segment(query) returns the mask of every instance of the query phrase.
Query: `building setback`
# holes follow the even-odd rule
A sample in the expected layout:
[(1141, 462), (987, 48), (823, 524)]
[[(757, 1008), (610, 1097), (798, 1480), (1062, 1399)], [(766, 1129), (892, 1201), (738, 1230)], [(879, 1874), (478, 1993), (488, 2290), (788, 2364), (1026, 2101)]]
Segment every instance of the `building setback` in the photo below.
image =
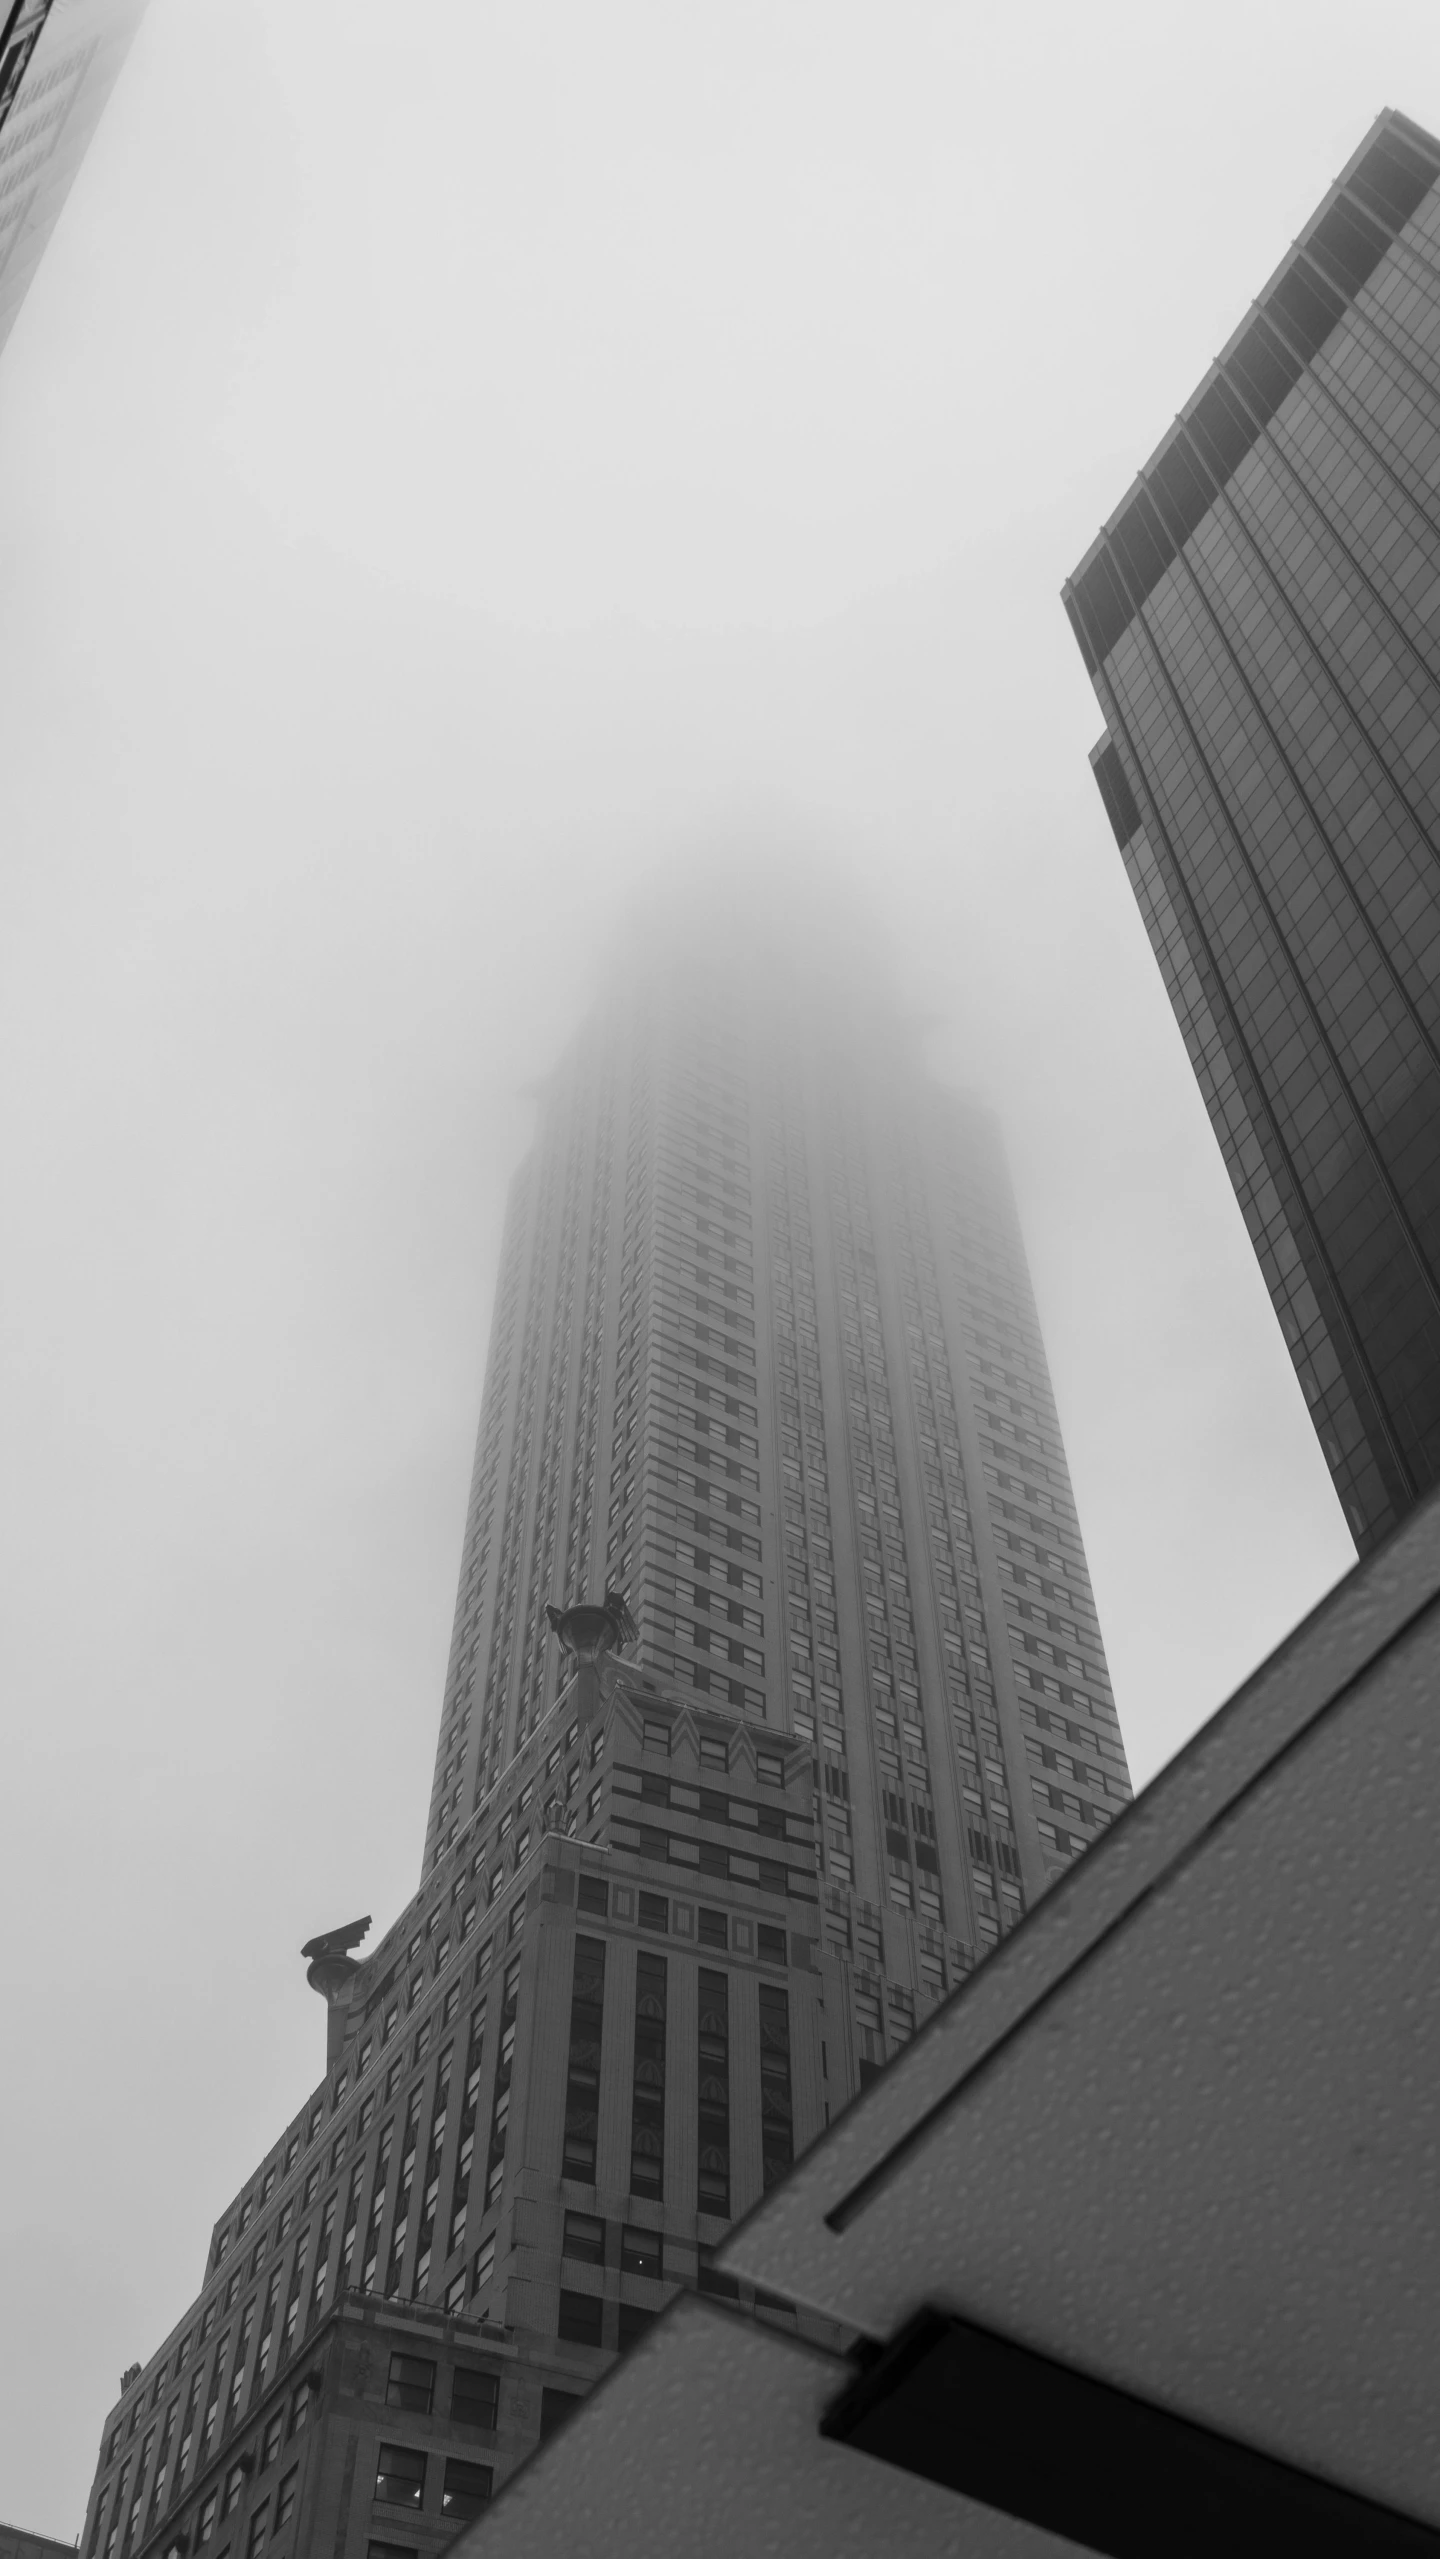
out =
[(330, 2009), (326, 2078), (215, 2226), (202, 2292), (108, 2417), (81, 2547), (88, 2559), (423, 2559), (477, 2511), (679, 2288), (722, 2291), (796, 2334), (798, 2314), (710, 2264), (726, 2235), (1130, 1794), (1018, 1230), (993, 1125), (927, 1084), (870, 977), (860, 1006), (787, 953), (783, 970), (712, 938), (704, 963), (631, 962), (625, 1007), (603, 1006), (551, 1080), (507, 1220), (420, 1890), (371, 1955), (316, 1960)]
[(1106, 717), (1092, 760), (1097, 780), (1348, 1521), (1363, 1553), (1440, 1477), (1440, 395), (1440, 142), (1389, 110), (1378, 120), (1063, 591), (1070, 620)]

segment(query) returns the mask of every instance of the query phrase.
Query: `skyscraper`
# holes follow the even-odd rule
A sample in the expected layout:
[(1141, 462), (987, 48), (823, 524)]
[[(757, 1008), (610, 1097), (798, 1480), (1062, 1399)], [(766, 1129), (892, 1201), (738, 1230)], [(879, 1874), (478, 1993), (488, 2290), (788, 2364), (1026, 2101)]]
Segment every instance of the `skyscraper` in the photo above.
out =
[(1063, 598), (1106, 718), (1091, 763), (1356, 1543), (1367, 1551), (1440, 1475), (1440, 393), (1440, 142), (1389, 110), (1381, 115), (1068, 583)]
[(0, 0), (0, 344), (2, 348), (119, 70), (143, 9), (144, 0), (10, 0)]
[[(945, 1931), (970, 1959), (1109, 1811), (1124, 1762), (1019, 1232), (994, 1124), (925, 1076), (868, 960), (830, 927), (821, 954), (813, 920), (780, 960), (707, 918), (703, 937), (653, 951), (638, 999), (603, 1006), (549, 1085), (536, 1145), (515, 1183), (505, 1240), (426, 1846), (432, 1863), (555, 1696), (561, 1668), (545, 1640), (545, 1599), (623, 1582), (639, 1625), (638, 1658), (677, 1694), (717, 1698), (748, 1719), (820, 1745), (826, 1879)], [(1047, 1698), (1068, 1747), (1064, 1788), (1026, 1752)]]
[[(1130, 1792), (1014, 1213), (994, 1125), (926, 1080), (866, 954), (772, 951), (709, 918), (606, 973), (604, 998), (550, 1080), (507, 1219), (420, 1891), (370, 1955), (361, 1922), (305, 1949), (328, 2010), (326, 2078), (215, 2226), (202, 2294), (111, 2412), (86, 2527), (85, 2558), (309, 2559), (437, 2550), (681, 2285), (734, 2287), (709, 2261), (726, 2234)], [(790, 2305), (756, 2299), (757, 2314), (804, 2325)]]

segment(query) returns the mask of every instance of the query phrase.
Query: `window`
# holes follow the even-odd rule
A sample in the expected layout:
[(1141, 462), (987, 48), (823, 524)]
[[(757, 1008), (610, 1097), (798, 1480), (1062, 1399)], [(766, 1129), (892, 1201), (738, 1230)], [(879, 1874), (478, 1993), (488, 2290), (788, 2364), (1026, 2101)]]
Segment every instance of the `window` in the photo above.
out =
[(227, 2518), (239, 2503), (245, 2487), (246, 2471), (239, 2461), (231, 2465), (224, 2478), (222, 2499), (220, 2511), (222, 2520)]
[(495, 2371), (458, 2364), (454, 2372), (450, 2415), (455, 2421), (492, 2431), (498, 2426), (499, 2375)]
[(698, 1913), (698, 1940), (700, 1945), (714, 1949), (726, 1950), (728, 1944), (728, 1931), (726, 1913), (701, 1907)]
[(441, 2512), (458, 2524), (475, 2519), (490, 2500), (493, 2486), (493, 2468), (448, 2457), (445, 2464)]
[(446, 2288), (444, 2296), (444, 2308), (447, 2314), (453, 2316), (463, 2314), (467, 2290), (467, 2277), (463, 2267)]
[(595, 2173), (604, 1983), (605, 1942), (577, 1935), (575, 1945), (562, 2175), (592, 2184)]
[(287, 2433), (288, 2437), (292, 2438), (305, 2429), (308, 2422), (310, 2393), (303, 2386), (294, 2396), (290, 2404)]
[(655, 2311), (631, 2303), (621, 2302), (619, 2306), (618, 2339), (619, 2349), (623, 2352), (639, 2341), (658, 2315)]
[(641, 1927), (660, 1933), (669, 1933), (669, 1905), (666, 1897), (641, 1890), (639, 1894), (639, 1923)]
[(756, 1756), (756, 1773), (760, 1782), (783, 1787), (784, 1779), (783, 1761), (778, 1755), (759, 1750)]
[(663, 2281), (663, 2238), (661, 2234), (642, 2230), (628, 2225), (622, 2231), (621, 2258), (621, 2272)]
[(477, 2295), (487, 2286), (493, 2274), (496, 2250), (496, 2234), (492, 2231), (481, 2243), (476, 2252), (472, 2281), (472, 2296)]
[(281, 2482), (276, 2501), (274, 2531), (277, 2536), (290, 2521), (296, 2505), (298, 2469), (292, 2467)]
[(421, 2449), (381, 2443), (379, 2451), (374, 2497), (376, 2501), (418, 2509), (423, 2506), (427, 2455)]
[(647, 1719), (644, 1724), (643, 1733), (644, 1748), (668, 1757), (670, 1750), (670, 1729), (667, 1723)]
[(213, 2537), (218, 2501), (218, 2492), (212, 2490), (201, 2503), (197, 2514), (196, 2537), (197, 2547), (206, 2543)]
[(385, 2404), (427, 2415), (433, 2413), (436, 2367), (433, 2361), (397, 2352), (391, 2354)]
[(269, 2518), (268, 2499), (260, 2505), (251, 2518), (246, 2544), (246, 2559), (259, 2559), (266, 2545)]
[(701, 1968), (698, 1979), (698, 2210), (728, 2219), (730, 2212), (730, 2140), (728, 1976)]
[(603, 1781), (598, 1781), (591, 1789), (587, 1799), (586, 1820), (594, 1820), (597, 1816), (601, 1805), (603, 1790)]
[(791, 2084), (788, 1997), (784, 1988), (767, 1982), (759, 1985), (761, 2060), (761, 2116), (763, 2184), (766, 2191), (783, 2176), (793, 2160), (793, 2114)]
[(603, 2265), (605, 2254), (605, 2223), (602, 2219), (567, 2211), (564, 2218), (563, 2255), (575, 2261)]
[(551, 2387), (542, 2387), (541, 2402), (540, 2439), (542, 2443), (551, 2437), (581, 2403), (581, 2394)]
[(786, 1942), (784, 1929), (760, 1922), (757, 1926), (757, 1944), (759, 1959), (763, 1963), (786, 1965)]
[(581, 1872), (578, 1880), (577, 1903), (579, 1911), (588, 1915), (604, 1917), (608, 1915), (608, 1884), (604, 1877)]
[(723, 1772), (728, 1770), (728, 1748), (724, 1738), (702, 1736), (700, 1743), (700, 1759), (702, 1767), (711, 1768)]
[(558, 2337), (563, 2341), (597, 2347), (601, 2345), (603, 2301), (600, 2295), (583, 2293), (562, 2289), (559, 2298)]
[(659, 2200), (663, 2192), (664, 2118), (667, 1992), (667, 1959), (641, 1949), (637, 1957), (634, 2065), (632, 2089), (632, 2125), (631, 2192)]
[(367, 2559), (419, 2559), (419, 2552), (414, 2547), (399, 2545), (384, 2540), (372, 2539), (367, 2544)]
[(283, 2412), (277, 2412), (267, 2421), (261, 2441), (260, 2466), (262, 2471), (270, 2466), (278, 2456), (284, 2436), (284, 2423)]

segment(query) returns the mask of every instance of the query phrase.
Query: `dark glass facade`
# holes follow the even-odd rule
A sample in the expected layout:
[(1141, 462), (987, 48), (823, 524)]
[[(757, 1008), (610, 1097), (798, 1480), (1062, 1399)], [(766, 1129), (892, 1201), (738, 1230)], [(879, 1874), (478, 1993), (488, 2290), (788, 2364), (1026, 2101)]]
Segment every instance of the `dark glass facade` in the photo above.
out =
[(1107, 719), (1091, 763), (1342, 1502), (1363, 1553), (1440, 1477), (1440, 142), (1389, 111), (1371, 132), (1064, 590), (1064, 601)]

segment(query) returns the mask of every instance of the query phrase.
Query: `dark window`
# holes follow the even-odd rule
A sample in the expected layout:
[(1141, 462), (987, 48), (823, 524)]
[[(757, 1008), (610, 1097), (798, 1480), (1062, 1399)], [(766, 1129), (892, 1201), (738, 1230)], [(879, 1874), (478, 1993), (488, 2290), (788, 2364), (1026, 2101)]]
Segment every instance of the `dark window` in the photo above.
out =
[(669, 1905), (666, 1897), (641, 1890), (638, 1897), (640, 1927), (660, 1933), (669, 1933)]
[(441, 2512), (459, 2523), (473, 2520), (490, 2501), (493, 2487), (493, 2468), (448, 2457), (445, 2466)]
[(252, 2514), (246, 2544), (247, 2559), (259, 2559), (266, 2545), (269, 2517), (267, 2500)]
[(658, 2280), (663, 2279), (663, 2239), (661, 2234), (641, 2230), (627, 2225), (622, 2232), (621, 2271)]
[(568, 2211), (564, 2219), (563, 2255), (579, 2262), (603, 2264), (605, 2253), (605, 2225), (604, 2220)]
[(784, 1929), (760, 1922), (757, 1926), (757, 1941), (759, 1958), (762, 1962), (784, 1965), (786, 1961), (786, 1942)]
[(761, 2061), (761, 2115), (763, 2184), (767, 2191), (786, 2171), (794, 2159), (788, 1999), (785, 1989), (767, 1982), (759, 1986)]
[(542, 2387), (541, 2401), (540, 2442), (548, 2440), (581, 2403), (581, 2394), (552, 2387)]
[(399, 2353), (391, 2353), (386, 2399), (388, 2405), (429, 2415), (433, 2410), (436, 2373), (435, 2362)]
[(454, 2370), (450, 2416), (457, 2421), (493, 2431), (498, 2423), (499, 2375), (491, 2370), (461, 2365)]
[(598, 2097), (603, 2009), (605, 1942), (577, 1935), (575, 1947), (562, 2174), (587, 2182), (594, 2181), (598, 2119)]
[(367, 2546), (367, 2559), (419, 2559), (418, 2551), (413, 2547), (395, 2544), (385, 2540), (371, 2539)]
[(375, 2500), (420, 2509), (423, 2504), (426, 2464), (426, 2455), (421, 2449), (382, 2443), (379, 2448), (375, 2492)]
[(1117, 750), (1109, 737), (1092, 759), (1092, 768), (1118, 846), (1123, 851), (1140, 826), (1140, 814)]
[(652, 2324), (658, 2314), (652, 2310), (628, 2303), (622, 2302), (619, 2306), (618, 2343), (622, 2353), (638, 2341)]
[(579, 1911), (591, 1915), (604, 1917), (608, 1915), (608, 1884), (604, 1877), (582, 1872), (578, 1879), (577, 1904)]
[(729, 2218), (730, 2209), (730, 2149), (728, 1979), (725, 1974), (703, 1969), (699, 1972), (698, 2033), (698, 2210)]
[(632, 2192), (659, 2199), (663, 2192), (667, 1985), (666, 1959), (643, 1950), (637, 1956), (635, 2044), (632, 2096), (632, 2150), (630, 2183)]
[(297, 2492), (298, 2469), (292, 2468), (282, 2481), (277, 2495), (274, 2528), (277, 2535), (288, 2523), (294, 2511)]
[(559, 2296), (558, 2336), (561, 2340), (598, 2347), (601, 2343), (603, 2302), (601, 2296), (562, 2289)]
[(725, 1912), (701, 1907), (698, 1914), (698, 1940), (701, 1946), (724, 1951), (728, 1946), (728, 1930)]

